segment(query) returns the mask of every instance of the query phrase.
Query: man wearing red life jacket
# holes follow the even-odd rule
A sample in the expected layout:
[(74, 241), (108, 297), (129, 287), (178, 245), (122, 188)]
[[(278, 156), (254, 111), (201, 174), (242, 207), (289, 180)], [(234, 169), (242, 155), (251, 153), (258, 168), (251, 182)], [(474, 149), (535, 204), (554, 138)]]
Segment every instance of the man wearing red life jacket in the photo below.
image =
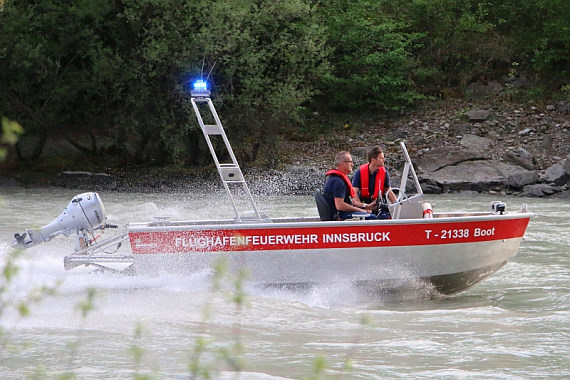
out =
[(376, 204), (369, 204), (359, 201), (353, 201), (357, 195), (347, 175), (352, 171), (353, 161), (349, 152), (341, 151), (335, 157), (335, 169), (331, 169), (326, 173), (327, 177), (323, 192), (324, 196), (332, 210), (336, 211), (341, 219), (352, 219), (352, 212), (366, 212), (371, 214), (365, 219), (376, 219), (375, 215), (370, 213)]
[(391, 187), (389, 174), (384, 165), (385, 159), (383, 151), (380, 147), (376, 146), (367, 151), (368, 163), (360, 166), (359, 170), (356, 171), (352, 182), (353, 187), (356, 193), (356, 200), (376, 205), (374, 211), (377, 212), (380, 219), (389, 219), (390, 215), (386, 205), (381, 201), (387, 194), (391, 202), (395, 202), (396, 198), (395, 194), (389, 191)]

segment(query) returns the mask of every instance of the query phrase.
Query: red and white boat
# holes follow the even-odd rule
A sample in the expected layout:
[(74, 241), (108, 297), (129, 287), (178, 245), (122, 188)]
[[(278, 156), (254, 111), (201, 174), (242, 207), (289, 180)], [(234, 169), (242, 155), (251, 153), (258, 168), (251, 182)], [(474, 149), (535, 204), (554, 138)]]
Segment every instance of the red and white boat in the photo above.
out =
[[(102, 201), (97, 193), (85, 193), (75, 197), (60, 216), (47, 226), (15, 236), (14, 246), (29, 247), (51, 240), (54, 236), (76, 234), (75, 252), (63, 258), (66, 270), (84, 266), (141, 275), (158, 275), (162, 273), (189, 273), (211, 269), (219, 260), (225, 260), (232, 271), (247, 270), (250, 280), (259, 286), (300, 287), (324, 284), (349, 283), (369, 291), (381, 291), (404, 288), (423, 280), (444, 295), (460, 292), (479, 282), (495, 272), (516, 255), (531, 216), (524, 205), (518, 212), (507, 212), (503, 202), (492, 202), (490, 211), (474, 213), (433, 213), (424, 198), (405, 146), (401, 144), (407, 160), (399, 189), (405, 189), (408, 176), (412, 175), (419, 193), (408, 198), (403, 191), (398, 194), (398, 201), (389, 206), (393, 219), (383, 220), (326, 221), (318, 217), (267, 218), (258, 212), (206, 88), (202, 87), (192, 93), (192, 104), (234, 210), (235, 218), (226, 220), (177, 222), (164, 220), (142, 223), (131, 223), (113, 236), (98, 242), (93, 238), (94, 231), (109, 228)], [(211, 138), (222, 138), (231, 159), (229, 163), (220, 163)], [(238, 207), (237, 196), (242, 196), (251, 207), (246, 218)], [(206, 124), (202, 118), (204, 105), (210, 109), (212, 124)]]
[(274, 219), (259, 223), (236, 224), (232, 222), (138, 223), (128, 225), (129, 240), (137, 273), (157, 274), (162, 270), (172, 271), (189, 270), (196, 271), (211, 267), (213, 263), (223, 257), (235, 268), (247, 268), (252, 280), (261, 284), (298, 285), (347, 281), (367, 287), (392, 288), (412, 283), (419, 278), (431, 282), (440, 293), (452, 293), (464, 290), (495, 272), (516, 254), (529, 220), (529, 213), (519, 213), (500, 215), (482, 213), (478, 214), (437, 214), (431, 219), (411, 219), (368, 221), (323, 222), (316, 218)]

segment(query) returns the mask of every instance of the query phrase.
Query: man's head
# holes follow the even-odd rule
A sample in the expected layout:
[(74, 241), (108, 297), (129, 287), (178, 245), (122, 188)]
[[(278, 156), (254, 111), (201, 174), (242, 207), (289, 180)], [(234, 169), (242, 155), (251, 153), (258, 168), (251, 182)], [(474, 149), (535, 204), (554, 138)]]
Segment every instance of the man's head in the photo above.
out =
[(379, 167), (384, 166), (385, 159), (383, 151), (381, 147), (377, 146), (375, 146), (368, 151), (367, 156), (369, 162), (371, 167), (375, 170)]
[(340, 171), (346, 174), (349, 174), (352, 170), (353, 165), (353, 161), (351, 156), (349, 152), (345, 151), (343, 151), (338, 153), (335, 157), (335, 167)]

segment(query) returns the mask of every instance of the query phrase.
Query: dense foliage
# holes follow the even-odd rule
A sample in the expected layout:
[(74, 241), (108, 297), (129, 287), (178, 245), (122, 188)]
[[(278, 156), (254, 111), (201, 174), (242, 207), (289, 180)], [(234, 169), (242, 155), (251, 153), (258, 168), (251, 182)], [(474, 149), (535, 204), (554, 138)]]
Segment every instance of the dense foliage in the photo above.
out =
[[(404, 12), (412, 30), (426, 32), (421, 47), (416, 54), (421, 63), (418, 72), (428, 74), (422, 79), (430, 83), (436, 83), (442, 86), (464, 86), (475, 80), (499, 79), (504, 76), (526, 75), (539, 82), (549, 85), (559, 86), (568, 83), (570, 72), (570, 23), (570, 3), (562, 0), (506, 0), (498, 2), (465, 0), (413, 0), (404, 2), (393, 0), (398, 10)], [(406, 3), (405, 9), (401, 6)]]
[(2, 0), (0, 10), (0, 115), (19, 122), (26, 132), (15, 148), (19, 160), (39, 158), (47, 139), (64, 139), (89, 156), (121, 155), (124, 162), (168, 162), (196, 164), (205, 156), (200, 133), (189, 105), (188, 84), (192, 78), (210, 75), (217, 106), (234, 141), (240, 140), (239, 157), (256, 161), (262, 148), (266, 157), (274, 157), (281, 131), (302, 125), (306, 109), (315, 108), (329, 112), (336, 111), (401, 110), (428, 96), (437, 96), (441, 88), (452, 87), (461, 91), (468, 83), (524, 75), (542, 88), (567, 89), (570, 75), (570, 3), (562, 0), (508, 0), (497, 2), (466, 0), (278, 0), (112, 0), (67, 2), (60, 0)]
[(406, 31), (406, 23), (386, 12), (385, 5), (380, 1), (372, 0), (353, 1), (349, 0), (331, 0), (320, 12), (327, 25), (327, 40), (332, 52), (331, 61), (332, 70), (322, 81), (321, 85), (326, 105), (336, 108), (354, 110), (369, 106), (395, 110), (404, 108), (420, 98), (414, 86), (410, 73), (417, 66), (417, 62), (412, 53), (415, 45), (421, 37), (420, 33)]

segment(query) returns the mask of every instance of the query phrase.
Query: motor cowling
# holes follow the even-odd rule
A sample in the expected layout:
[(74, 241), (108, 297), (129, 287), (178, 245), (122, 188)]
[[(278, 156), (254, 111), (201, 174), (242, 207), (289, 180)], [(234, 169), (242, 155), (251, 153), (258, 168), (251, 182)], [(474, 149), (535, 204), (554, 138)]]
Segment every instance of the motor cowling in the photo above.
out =
[(26, 233), (22, 234), (15, 234), (15, 240), (11, 246), (18, 247), (28, 248), (37, 244), (50, 241), (54, 237), (60, 235), (68, 236), (69, 234), (84, 231), (91, 233), (98, 229), (102, 229), (106, 226), (107, 216), (103, 204), (98, 194), (94, 192), (90, 192), (75, 196), (60, 215), (47, 225), (38, 229), (26, 229)]

